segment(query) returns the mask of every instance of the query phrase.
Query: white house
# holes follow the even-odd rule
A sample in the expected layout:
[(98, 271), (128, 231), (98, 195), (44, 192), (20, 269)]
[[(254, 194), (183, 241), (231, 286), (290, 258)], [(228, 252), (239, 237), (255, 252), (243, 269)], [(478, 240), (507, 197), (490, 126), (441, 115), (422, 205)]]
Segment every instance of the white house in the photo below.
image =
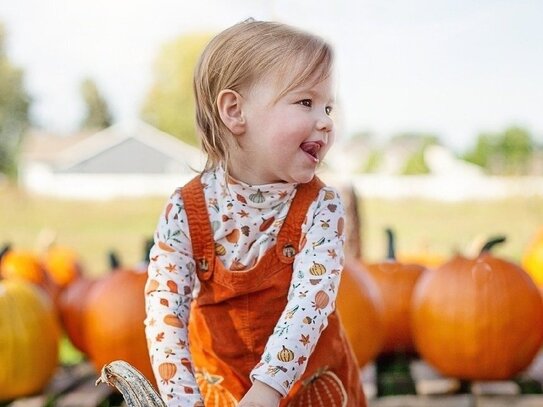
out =
[(135, 121), (127, 123), (120, 123), (93, 134), (85, 134), (68, 137), (34, 134), (27, 141), (23, 149), (20, 171), (20, 181), (23, 187), (32, 192), (60, 197), (87, 199), (106, 199), (118, 197), (130, 197), (150, 195), (166, 195), (171, 193), (177, 186), (181, 186), (203, 168), (205, 162), (204, 157), (200, 150), (177, 139), (141, 121)]

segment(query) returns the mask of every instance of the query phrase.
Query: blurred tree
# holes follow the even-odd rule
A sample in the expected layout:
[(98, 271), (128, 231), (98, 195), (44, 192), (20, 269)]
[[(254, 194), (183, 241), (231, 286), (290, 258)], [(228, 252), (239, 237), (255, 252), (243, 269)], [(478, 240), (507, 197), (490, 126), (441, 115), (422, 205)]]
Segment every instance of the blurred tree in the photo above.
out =
[(16, 67), (10, 62), (5, 48), (6, 36), (4, 27), (0, 22), (0, 173), (5, 175), (14, 180), (17, 174), (17, 160), (23, 136), (30, 123), (29, 114), (30, 100), (29, 96), (24, 88), (24, 75), (22, 70)]
[(504, 175), (524, 175), (527, 173), (534, 149), (534, 142), (529, 132), (522, 128), (514, 126), (506, 129), (503, 133), (501, 138), (501, 142), (499, 146), (499, 150), (504, 162)]
[(83, 129), (99, 130), (108, 127), (112, 124), (112, 117), (111, 115), (105, 99), (101, 94), (94, 80), (87, 78), (81, 82), (80, 91), (86, 107), (86, 111), (85, 116), (80, 126)]
[(200, 54), (211, 37), (211, 34), (191, 34), (182, 36), (164, 45), (155, 62), (154, 71), (154, 82), (148, 93), (141, 113), (142, 119), (162, 130), (190, 144), (197, 145), (198, 141), (195, 128), (195, 107), (192, 82), (194, 69)]
[(478, 135), (476, 143), (473, 149), (465, 154), (462, 158), (467, 161), (480, 166), (490, 173), (490, 168), (492, 161), (492, 157), (495, 157), (498, 150), (499, 134), (485, 132)]
[(468, 161), (481, 166), (490, 174), (497, 175), (523, 175), (528, 173), (530, 168), (536, 146), (531, 134), (527, 130), (517, 126), (510, 126), (502, 132), (494, 133), (482, 133), (478, 135), (476, 144), (472, 150), (467, 152), (463, 158)]

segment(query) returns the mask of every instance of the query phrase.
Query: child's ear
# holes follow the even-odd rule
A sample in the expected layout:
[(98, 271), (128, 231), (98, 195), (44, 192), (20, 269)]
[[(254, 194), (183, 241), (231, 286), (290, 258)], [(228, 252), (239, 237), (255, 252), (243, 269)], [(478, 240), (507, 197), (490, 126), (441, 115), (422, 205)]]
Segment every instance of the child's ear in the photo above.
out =
[(243, 115), (241, 95), (236, 91), (229, 89), (224, 89), (219, 94), (217, 98), (217, 108), (222, 121), (231, 132), (235, 135), (241, 135), (245, 130), (245, 120)]

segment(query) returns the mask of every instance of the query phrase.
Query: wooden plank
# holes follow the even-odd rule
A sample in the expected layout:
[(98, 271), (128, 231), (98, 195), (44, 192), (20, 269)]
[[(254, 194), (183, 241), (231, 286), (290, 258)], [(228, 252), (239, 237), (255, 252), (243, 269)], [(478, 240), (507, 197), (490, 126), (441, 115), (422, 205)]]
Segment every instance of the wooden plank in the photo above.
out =
[(476, 397), (476, 401), (475, 406), (478, 407), (539, 407), (543, 406), (543, 395), (523, 395), (521, 396), (480, 396)]
[(109, 398), (112, 394), (116, 392), (115, 388), (105, 385), (96, 386), (95, 383), (97, 377), (91, 377), (80, 385), (66, 394), (57, 398), (55, 405), (57, 407), (96, 407)]
[(512, 396), (520, 394), (520, 386), (513, 381), (475, 381), (471, 383), (471, 393), (478, 396), (484, 395), (493, 396)]
[(52, 400), (76, 386), (83, 380), (95, 375), (94, 370), (88, 363), (83, 363), (73, 366), (65, 367), (59, 367), (55, 375), (42, 394), (18, 399), (9, 404), (9, 407), (42, 407), (46, 405)]
[(463, 394), (459, 395), (437, 396), (421, 396), (415, 395), (393, 396), (388, 396), (377, 398), (373, 400), (368, 400), (368, 407), (474, 407), (474, 401), (472, 396), (468, 394)]
[(423, 360), (413, 360), (410, 364), (410, 372), (415, 384), (417, 394), (422, 395), (443, 395), (456, 393), (460, 390), (461, 384), (460, 380), (445, 377), (440, 374)]

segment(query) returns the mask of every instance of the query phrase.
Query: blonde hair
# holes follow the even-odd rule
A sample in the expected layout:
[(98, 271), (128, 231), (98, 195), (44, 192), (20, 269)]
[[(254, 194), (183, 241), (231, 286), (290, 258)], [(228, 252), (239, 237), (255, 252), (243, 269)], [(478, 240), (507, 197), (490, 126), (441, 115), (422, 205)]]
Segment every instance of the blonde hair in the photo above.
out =
[(254, 84), (266, 75), (274, 73), (293, 79), (278, 93), (277, 99), (311, 78), (318, 82), (329, 76), (332, 70), (333, 54), (331, 46), (322, 38), (281, 23), (258, 21), (249, 19), (224, 30), (212, 39), (204, 50), (197, 64), (194, 76), (194, 89), (196, 105), (196, 123), (203, 150), (207, 155), (206, 171), (223, 164), (227, 170), (228, 162), (228, 149), (230, 132), (220, 118), (217, 105), (217, 97), (222, 90), (230, 89), (240, 93)]

